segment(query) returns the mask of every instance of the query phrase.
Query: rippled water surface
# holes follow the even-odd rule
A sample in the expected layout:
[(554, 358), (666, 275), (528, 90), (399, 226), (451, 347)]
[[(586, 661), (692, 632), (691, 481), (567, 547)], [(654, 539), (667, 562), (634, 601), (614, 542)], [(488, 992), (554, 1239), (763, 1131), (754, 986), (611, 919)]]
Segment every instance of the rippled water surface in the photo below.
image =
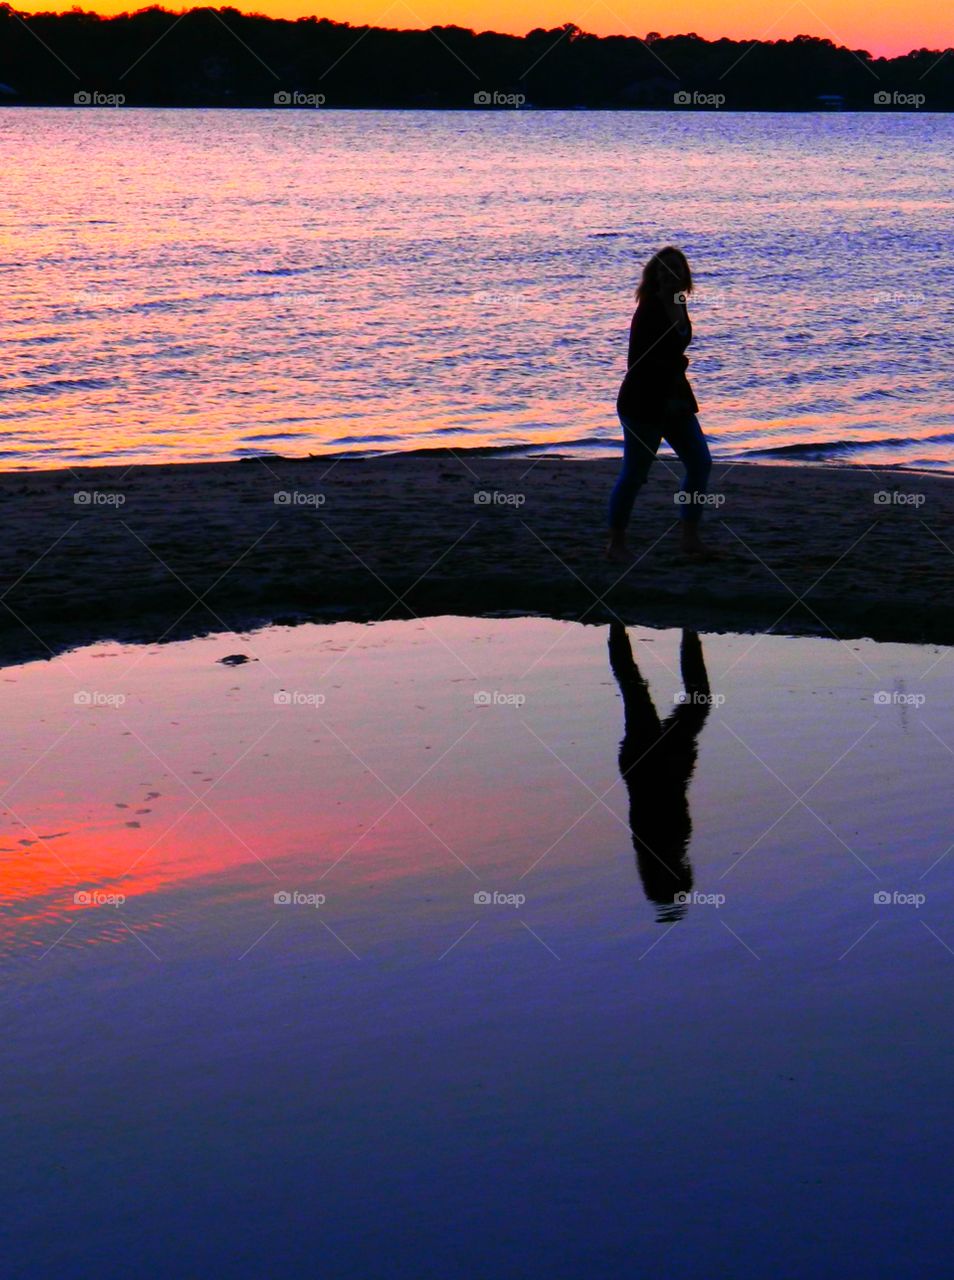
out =
[(50, 466), (85, 460), (173, 460), (361, 448), (543, 446), (590, 452), (616, 446), (615, 394), (622, 371), (634, 276), (649, 251), (670, 239), (685, 247), (698, 273), (692, 375), (708, 432), (721, 453), (951, 466), (954, 438), (944, 326), (951, 321), (954, 274), (949, 254), (952, 125), (945, 116), (604, 113), (277, 112), (7, 110), (0, 117), (5, 362), (0, 379), (1, 456), (7, 465)]

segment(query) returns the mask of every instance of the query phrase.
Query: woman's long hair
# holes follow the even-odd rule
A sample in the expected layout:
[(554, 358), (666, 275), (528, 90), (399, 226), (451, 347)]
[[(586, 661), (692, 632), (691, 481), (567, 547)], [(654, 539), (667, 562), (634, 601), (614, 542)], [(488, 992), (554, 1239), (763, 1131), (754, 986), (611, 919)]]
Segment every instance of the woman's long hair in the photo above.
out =
[[(673, 293), (681, 293), (690, 294), (693, 290), (692, 276), (686, 256), (679, 248), (673, 245), (667, 245), (653, 254), (644, 266), (641, 279), (636, 292), (636, 300), (638, 304), (650, 298), (657, 298), (662, 290), (671, 280)], [(682, 281), (669, 263), (674, 259), (678, 260), (684, 274)]]

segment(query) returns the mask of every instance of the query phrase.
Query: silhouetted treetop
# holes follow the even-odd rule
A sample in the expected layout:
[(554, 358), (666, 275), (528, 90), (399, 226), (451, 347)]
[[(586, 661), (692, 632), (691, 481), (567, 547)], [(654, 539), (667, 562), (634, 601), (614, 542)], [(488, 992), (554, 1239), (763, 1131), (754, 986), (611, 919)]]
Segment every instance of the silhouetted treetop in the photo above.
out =
[(694, 34), (596, 37), (570, 21), (554, 29), (536, 28), (521, 37), (448, 25), (421, 30), (401, 30), (337, 22), (316, 16), (284, 19), (242, 13), (232, 7), (200, 7), (179, 13), (155, 5), (108, 18), (76, 7), (65, 13), (24, 14), (0, 3), (0, 104), (293, 107), (562, 108), (646, 108), (680, 110), (814, 110), (821, 109), (949, 111), (954, 105), (954, 59), (941, 50), (918, 49), (890, 60), (836, 45), (827, 37), (799, 35), (789, 40), (705, 40)]

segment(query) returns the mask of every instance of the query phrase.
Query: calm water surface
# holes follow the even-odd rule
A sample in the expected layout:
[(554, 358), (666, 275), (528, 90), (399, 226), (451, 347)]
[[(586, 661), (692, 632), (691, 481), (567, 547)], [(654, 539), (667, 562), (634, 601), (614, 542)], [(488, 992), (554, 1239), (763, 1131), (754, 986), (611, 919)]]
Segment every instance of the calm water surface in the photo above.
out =
[[(552, 620), (446, 620), (272, 630), (153, 648), (102, 645), (3, 672), (1, 969), (5, 1264), (11, 1275), (315, 1275), (336, 1277), (557, 1276), (941, 1276), (949, 1177), (952, 927), (950, 650), (774, 637), (701, 636), (632, 627), (629, 636)], [(661, 786), (644, 764), (661, 750), (675, 787)], [(621, 737), (636, 780), (629, 792), (619, 770)], [(654, 857), (633, 849), (652, 827)]]
[(698, 272), (692, 374), (707, 429), (721, 454), (951, 467), (954, 453), (950, 352), (943, 333), (954, 315), (954, 268), (950, 255), (952, 123), (946, 116), (621, 113), (240, 112), (7, 110), (0, 117), (5, 362), (0, 381), (0, 460), (31, 467), (115, 459), (149, 461), (434, 446), (544, 447), (586, 455), (618, 446), (613, 404), (623, 368), (634, 277), (648, 253), (669, 239), (684, 245)]

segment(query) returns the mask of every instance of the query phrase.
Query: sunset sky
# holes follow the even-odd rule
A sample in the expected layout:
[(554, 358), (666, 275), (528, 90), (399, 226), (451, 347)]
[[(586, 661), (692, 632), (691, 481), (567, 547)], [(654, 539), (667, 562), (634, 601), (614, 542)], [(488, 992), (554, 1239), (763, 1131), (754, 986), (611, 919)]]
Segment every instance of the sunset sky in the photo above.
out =
[[(637, 0), (478, 0), (318, 0), (231, 0), (233, 8), (287, 18), (315, 15), (339, 21), (405, 28), (421, 28), (436, 24), (454, 24), (469, 28), (522, 34), (535, 27), (553, 28), (569, 21), (594, 34), (696, 33), (706, 38), (777, 39), (806, 34), (830, 38), (834, 43), (889, 56), (922, 47), (944, 50), (953, 44), (950, 0), (924, 0), (911, 8), (894, 0)], [(134, 11), (144, 5), (116, 0), (98, 0), (80, 7), (106, 14)], [(71, 3), (22, 2), (13, 6), (23, 12), (60, 11), (73, 7)], [(164, 6), (177, 11), (191, 6), (172, 2)]]

